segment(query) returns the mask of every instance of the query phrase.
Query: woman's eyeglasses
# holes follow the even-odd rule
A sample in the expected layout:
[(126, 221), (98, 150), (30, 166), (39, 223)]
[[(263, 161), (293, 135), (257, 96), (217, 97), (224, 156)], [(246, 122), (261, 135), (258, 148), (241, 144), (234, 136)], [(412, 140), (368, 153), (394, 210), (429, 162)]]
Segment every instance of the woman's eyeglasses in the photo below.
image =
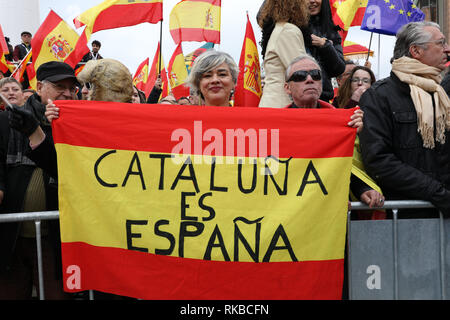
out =
[(364, 78), (359, 78), (355, 77), (357, 78), (353, 78), (352, 77), (351, 82), (355, 83), (359, 83), (361, 82), (365, 84), (370, 84), (371, 80), (372, 79)]
[(294, 72), (288, 80), (287, 82), (293, 81), (294, 82), (305, 82), (307, 78), (309, 74), (313, 80), (317, 81), (322, 79), (322, 77), (321, 70), (317, 69), (315, 69), (308, 71), (304, 71), (302, 70)]

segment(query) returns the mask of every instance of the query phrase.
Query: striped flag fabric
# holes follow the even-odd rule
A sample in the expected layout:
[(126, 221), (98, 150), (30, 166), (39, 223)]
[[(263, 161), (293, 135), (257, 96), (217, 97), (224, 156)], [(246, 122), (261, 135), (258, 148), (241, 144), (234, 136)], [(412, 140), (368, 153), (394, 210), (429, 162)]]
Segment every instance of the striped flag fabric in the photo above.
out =
[(169, 82), (167, 77), (167, 73), (164, 62), (163, 57), (161, 57), (160, 43), (158, 42), (157, 49), (149, 71), (148, 79), (147, 84), (144, 91), (147, 98), (150, 94), (155, 84), (158, 75), (161, 75), (162, 83), (162, 88), (163, 90), (161, 94), (160, 99), (166, 97), (169, 93)]
[[(151, 109), (128, 104), (88, 101), (55, 101), (60, 110), (60, 118), (52, 123), (58, 158), (60, 213), (64, 290), (68, 292), (94, 290), (149, 300), (265, 300), (340, 299), (342, 293), (345, 237), (350, 175), (356, 130), (346, 125), (354, 110), (338, 109), (294, 109), (227, 108), (215, 107), (199, 109), (190, 107), (154, 105)], [(123, 109), (128, 111), (127, 121), (123, 122)]]
[(346, 37), (348, 33), (349, 28), (353, 26), (360, 26), (362, 22), (367, 5), (368, 0), (330, 0), (330, 4), (332, 12), (332, 17), (335, 24), (341, 27), (344, 30), (341, 32), (342, 42), (344, 42)]
[(138, 67), (135, 74), (133, 78), (133, 83), (136, 87), (138, 89), (145, 92), (145, 89), (148, 81), (149, 67), (149, 58), (147, 57)]
[(32, 64), (27, 66), (27, 71), (30, 81), (30, 86), (36, 90), (36, 71), (41, 64), (51, 61), (60, 61), (69, 64), (73, 69), (82, 58), (89, 50), (87, 43), (87, 39), (83, 33), (80, 37), (76, 31), (69, 26), (61, 17), (51, 10), (31, 41), (33, 58)]
[(185, 83), (188, 76), (188, 72), (186, 66), (181, 43), (176, 47), (168, 65), (168, 77), (172, 93), (177, 100), (183, 97), (188, 97), (190, 92), (190, 88)]
[(20, 67), (13, 72), (12, 76), (19, 82), (25, 81), (24, 80), (23, 76), (29, 65), (30, 60), (32, 57), (32, 51), (30, 51), (21, 63)]
[(178, 44), (183, 41), (211, 42), (216, 44), (220, 44), (221, 10), (221, 0), (183, 0), (175, 5), (170, 14), (169, 29), (175, 43)]
[(86, 25), (85, 31), (87, 39), (89, 39), (92, 33), (103, 30), (111, 29), (135, 25), (147, 22), (154, 24), (162, 20), (163, 18), (163, 0), (106, 0), (82, 13), (74, 19), (74, 23), (77, 29), (85, 25)]
[(7, 45), (2, 29), (0, 24), (0, 71), (4, 73), (5, 75), (9, 70), (9, 72), (13, 72), (15, 68), (14, 64), (13, 64), (6, 60), (6, 55), (10, 53)]
[(239, 75), (235, 91), (234, 106), (258, 107), (262, 93), (261, 78), (261, 73), (259, 55), (253, 30), (253, 29), (247, 13), (247, 22), (246, 31), (239, 64)]

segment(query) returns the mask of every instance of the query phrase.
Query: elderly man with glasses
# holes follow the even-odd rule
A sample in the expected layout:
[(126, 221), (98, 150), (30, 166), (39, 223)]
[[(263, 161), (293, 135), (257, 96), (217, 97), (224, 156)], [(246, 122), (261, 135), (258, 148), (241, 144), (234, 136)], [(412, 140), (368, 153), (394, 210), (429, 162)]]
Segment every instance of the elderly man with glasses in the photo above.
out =
[[(67, 64), (60, 62), (49, 62), (40, 66), (37, 71), (37, 92), (31, 96), (23, 106), (14, 106), (0, 113), (0, 195), (4, 193), (3, 200), (0, 196), (1, 211), (6, 213), (25, 212), (37, 212), (58, 209), (57, 181), (39, 168), (36, 164), (27, 154), (30, 148), (29, 136), (40, 126), (50, 134), (51, 128), (44, 114), (49, 100), (73, 100), (77, 91), (75, 74), (73, 69)], [(36, 243), (34, 221), (8, 224), (0, 224), (0, 300), (7, 299), (31, 299), (33, 284), (37, 285)], [(42, 231), (42, 252), (45, 257), (44, 280), (46, 299), (65, 299), (69, 296), (63, 292), (58, 221), (43, 221), (41, 225)], [(24, 121), (28, 118), (35, 121)]]
[[(322, 92), (322, 73), (318, 63), (312, 56), (306, 55), (302, 55), (293, 60), (287, 68), (286, 75), (285, 91), (291, 98), (293, 103), (287, 106), (287, 108), (316, 108), (335, 109), (332, 105), (319, 99)], [(382, 207), (384, 200), (384, 196), (371, 188), (354, 176), (352, 174), (351, 189), (356, 197), (367, 204), (371, 207)], [(351, 117), (348, 125), (357, 129), (358, 134), (363, 129), (363, 112), (358, 109)]]
[[(428, 200), (444, 213), (450, 213), (450, 99), (440, 84), (441, 74), (445, 67), (450, 49), (438, 24), (424, 21), (411, 23), (402, 27), (397, 34), (391, 73), (389, 77), (377, 82), (361, 96), (360, 105), (365, 114), (364, 119), (364, 130), (360, 136), (363, 159), (367, 172), (373, 176), (383, 190), (388, 200)], [(418, 218), (437, 217), (437, 210), (405, 210), (398, 217), (403, 218)]]

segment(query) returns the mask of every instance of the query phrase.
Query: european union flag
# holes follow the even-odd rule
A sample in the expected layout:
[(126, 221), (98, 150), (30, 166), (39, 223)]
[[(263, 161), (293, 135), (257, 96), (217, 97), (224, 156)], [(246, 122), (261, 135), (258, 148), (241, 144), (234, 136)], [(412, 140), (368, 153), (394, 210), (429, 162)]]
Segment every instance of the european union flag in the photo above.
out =
[(365, 13), (361, 27), (362, 30), (389, 35), (396, 35), (397, 31), (404, 25), (411, 22), (420, 21), (425, 20), (425, 14), (414, 4), (412, 0), (369, 0)]

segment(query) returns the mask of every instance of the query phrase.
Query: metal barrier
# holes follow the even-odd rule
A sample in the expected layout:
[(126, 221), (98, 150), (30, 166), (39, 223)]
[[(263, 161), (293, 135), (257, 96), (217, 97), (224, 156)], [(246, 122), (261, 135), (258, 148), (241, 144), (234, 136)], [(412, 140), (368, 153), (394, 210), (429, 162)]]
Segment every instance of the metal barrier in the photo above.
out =
[[(357, 202), (352, 202), (351, 207), (351, 211), (348, 212), (347, 223), (348, 230), (347, 237), (348, 277), (349, 299), (372, 299), (380, 297), (367, 296), (355, 283), (364, 278), (369, 273), (363, 274), (364, 272), (355, 272), (355, 267), (359, 262), (354, 259), (358, 254), (355, 250), (356, 241), (360, 246), (362, 239), (367, 239), (369, 235), (366, 229), (362, 228), (363, 237), (355, 240), (355, 232), (360, 226), (360, 224), (370, 225), (372, 227), (378, 224), (389, 225), (387, 229), (391, 228), (392, 236), (392, 265), (393, 263), (392, 277), (389, 274), (388, 279), (392, 278), (393, 285), (393, 295), (391, 299), (397, 300), (400, 296), (399, 291), (399, 232), (398, 209), (408, 209), (435, 208), (431, 203), (423, 201), (387, 201), (382, 209), (392, 209), (393, 215), (393, 220), (388, 220), (352, 221), (351, 217), (354, 210), (374, 210), (363, 203)], [(40, 300), (45, 300), (45, 295), (43, 277), (43, 268), (41, 238), (41, 221), (46, 220), (54, 220), (59, 219), (59, 211), (47, 211), (45, 212), (19, 213), (11, 214), (0, 214), (0, 223), (4, 223), (28, 221), (35, 221), (39, 286), (39, 296)], [(444, 220), (442, 213), (440, 213), (438, 225), (439, 233), (439, 265), (440, 299), (447, 299), (446, 288), (447, 277), (446, 270), (446, 244)], [(94, 300), (93, 290), (89, 290), (89, 300)], [(425, 219), (429, 222), (433, 222), (438, 219)], [(380, 299), (388, 299), (383, 294)], [(375, 283), (374, 288), (380, 287), (378, 278), (378, 287)], [(379, 237), (383, 235), (371, 233)], [(362, 247), (363, 254), (367, 254)], [(370, 288), (367, 290), (374, 290)]]
[[(382, 220), (351, 220), (352, 212), (348, 213), (347, 251), (349, 299), (412, 300), (417, 299), (426, 300), (448, 299), (446, 291), (450, 289), (450, 278), (446, 278), (450, 271), (450, 261), (446, 261), (446, 251), (450, 251), (450, 247), (446, 235), (446, 229), (450, 230), (450, 221), (440, 213), (438, 218), (415, 219), (399, 219), (398, 209), (424, 209), (435, 208), (431, 203), (422, 201), (388, 201), (382, 209), (392, 209), (392, 219)], [(352, 210), (372, 210), (361, 203), (352, 203)]]

